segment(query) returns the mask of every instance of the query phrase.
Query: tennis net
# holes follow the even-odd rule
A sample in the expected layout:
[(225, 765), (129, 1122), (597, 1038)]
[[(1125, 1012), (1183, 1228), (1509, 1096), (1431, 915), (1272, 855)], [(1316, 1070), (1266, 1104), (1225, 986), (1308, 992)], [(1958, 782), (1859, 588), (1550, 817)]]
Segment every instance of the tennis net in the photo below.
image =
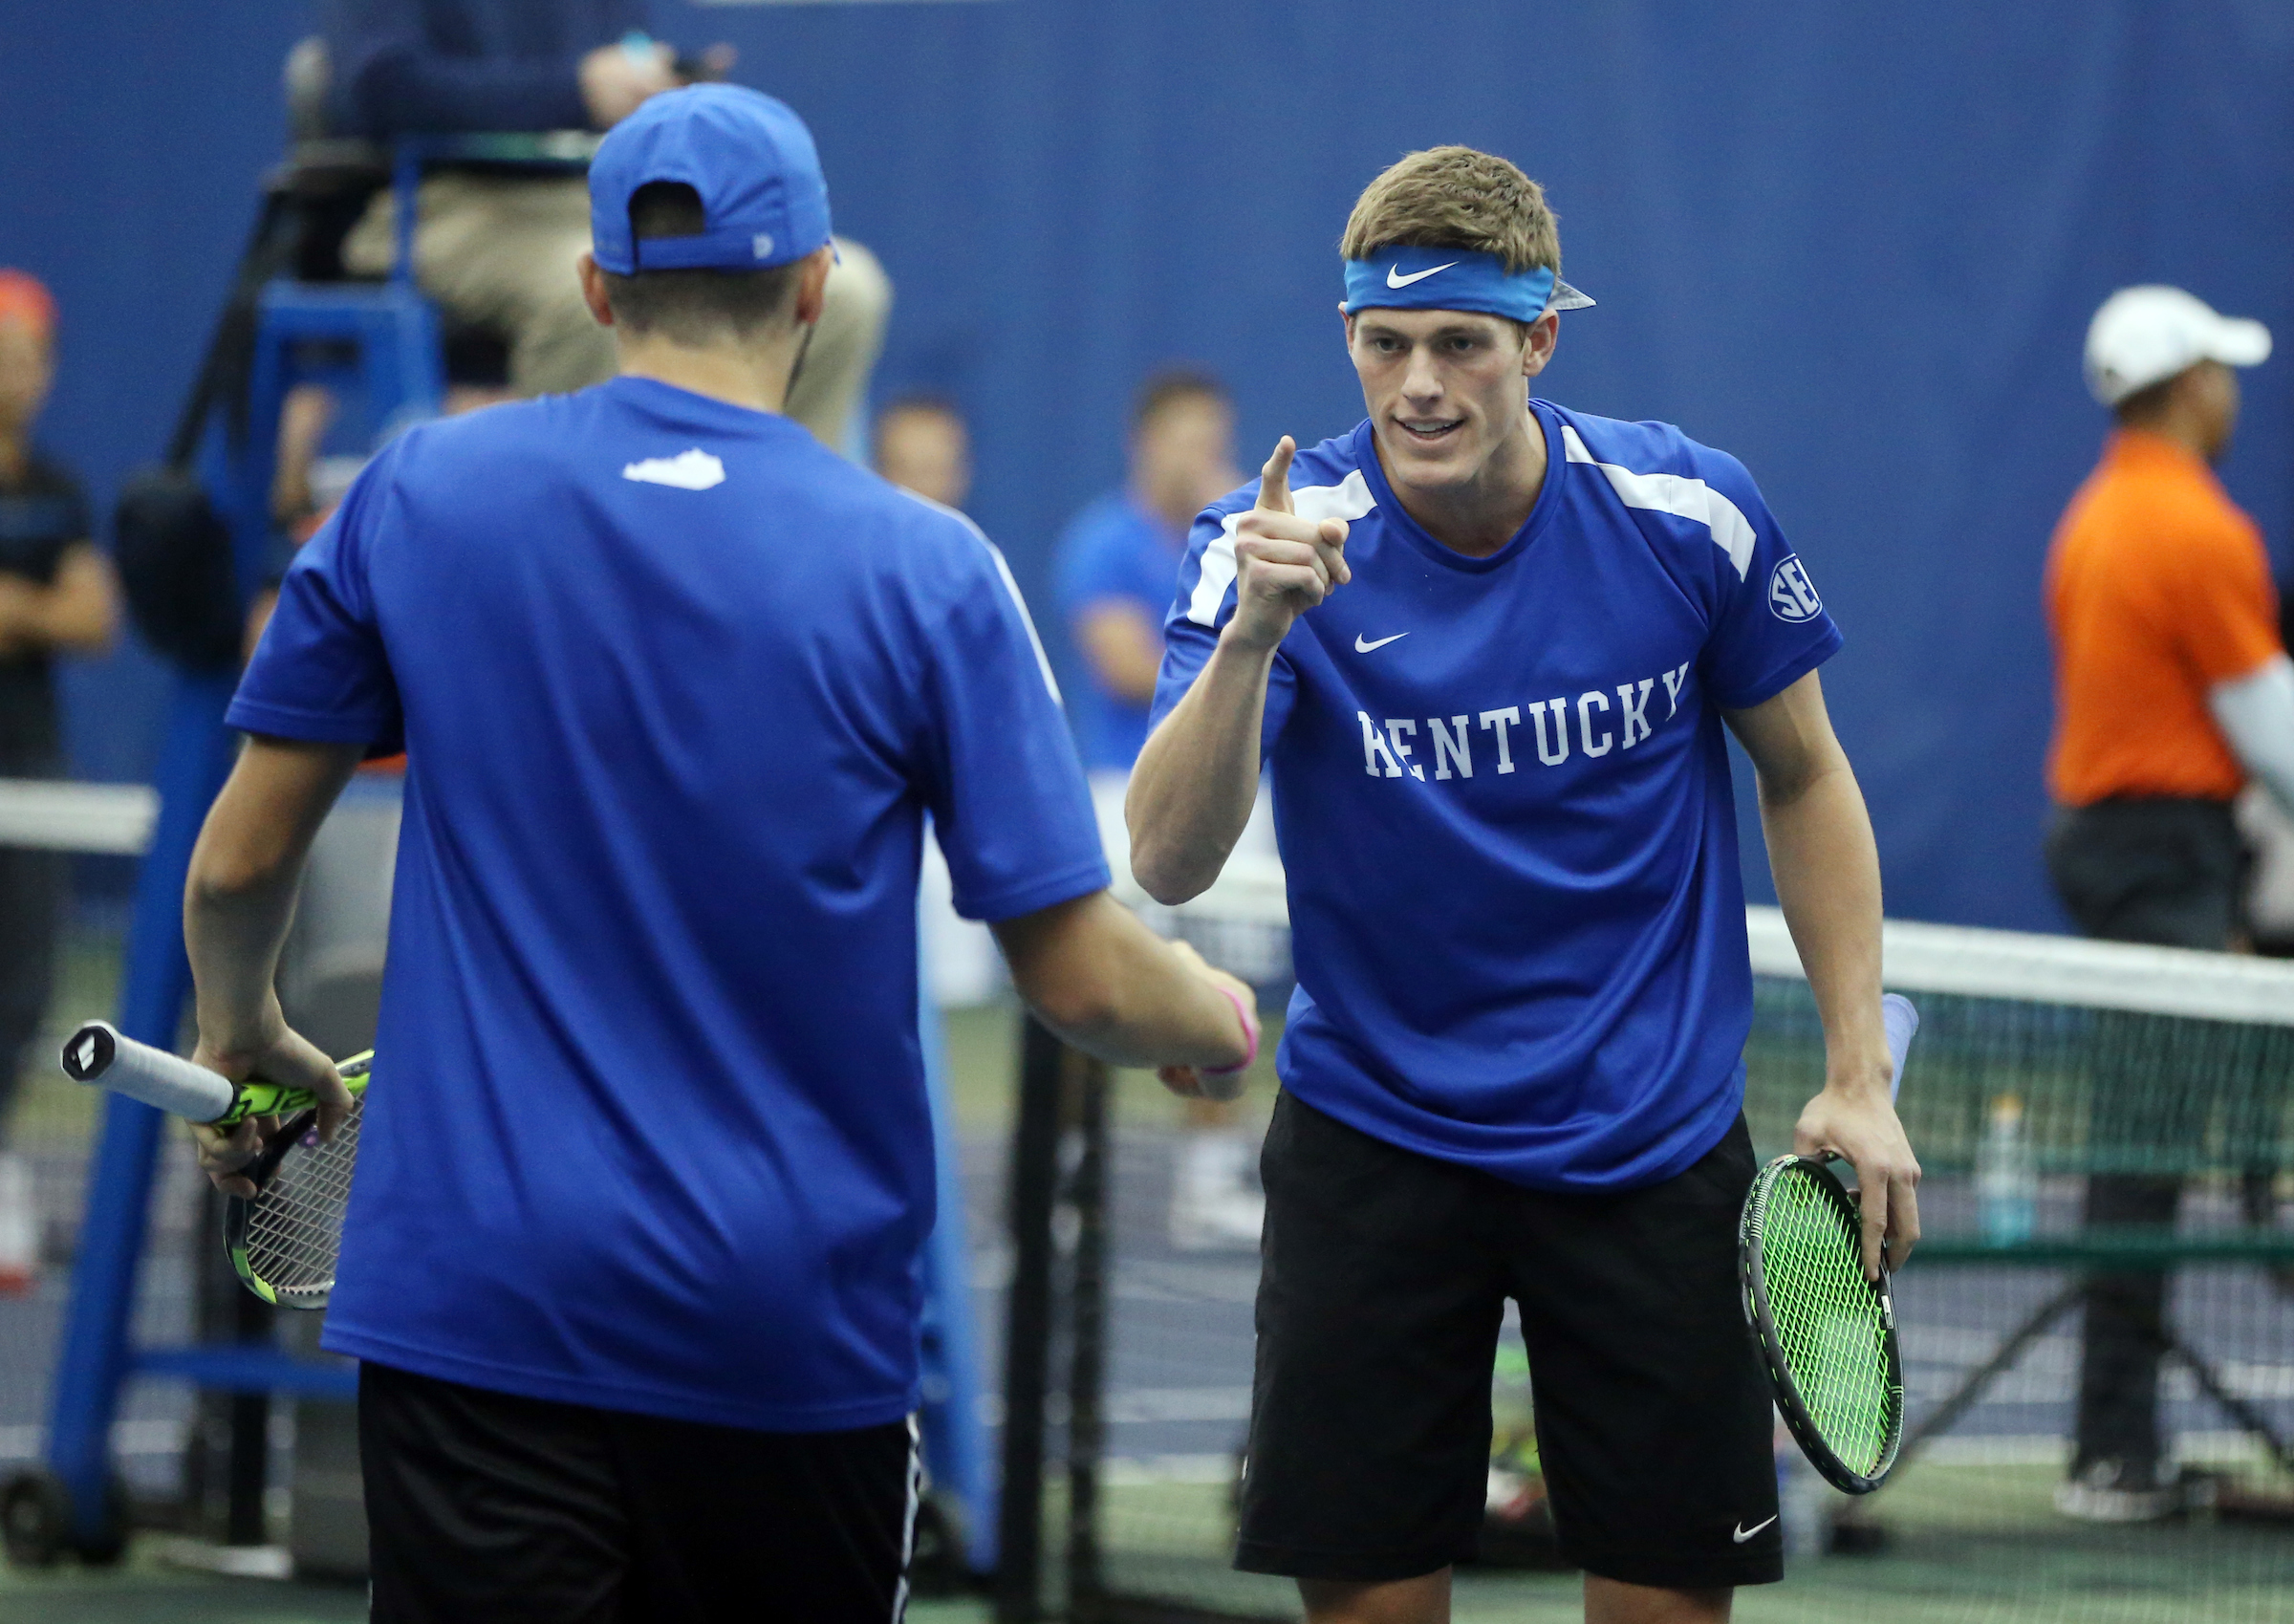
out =
[[(2277, 962), (1891, 921), (1884, 979), (1922, 1009), (1900, 1108), (1926, 1172), (1921, 1200), (1927, 1238), (1895, 1285), (1909, 1391), (1908, 1447), (1889, 1486), (1863, 1501), (1835, 1495), (1779, 1437), (1789, 1560), (1786, 1583), (1740, 1595), (1740, 1619), (1785, 1619), (1837, 1613), (1872, 1621), (2294, 1621), (2294, 966)], [(1256, 1257), (1175, 1251), (1162, 1223), (1179, 1115), (1146, 1075), (1101, 1075), (1071, 1055), (1061, 1115), (1057, 1300), (1045, 1317), (1046, 1594), (1081, 1619), (1297, 1618), (1289, 1584), (1232, 1572), (1233, 1483), (1248, 1408)], [(1577, 1579), (1559, 1562), (1544, 1509), (1526, 1362), (1510, 1314), (1493, 1379), (1494, 1440), (1482, 1563), (1459, 1574), (1459, 1619), (1577, 1617)], [(1793, 1120), (1824, 1077), (1820, 1026), (1780, 915), (1756, 908), (1747, 917), (1757, 980), (1744, 1109), (1761, 1156), (1790, 1150)], [(1233, 873), (1196, 904), (1149, 916), (1247, 975), (1288, 963), (1279, 868)], [(2089, 1447), (2138, 1451), (2152, 1427), (2164, 1465), (2114, 1496), (2098, 1474), (2070, 1491), (2085, 1381)], [(1254, 1079), (1253, 1108), (1269, 1108), (1271, 1075)]]

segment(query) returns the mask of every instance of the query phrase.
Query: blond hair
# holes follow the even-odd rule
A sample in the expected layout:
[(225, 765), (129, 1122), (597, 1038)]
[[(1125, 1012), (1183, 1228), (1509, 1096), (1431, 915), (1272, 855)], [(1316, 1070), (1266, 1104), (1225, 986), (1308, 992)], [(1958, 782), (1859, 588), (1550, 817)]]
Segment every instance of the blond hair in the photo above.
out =
[(1351, 213), (1341, 245), (1343, 258), (1363, 260), (1385, 247), (1406, 246), (1482, 251), (1498, 256), (1509, 275), (1543, 267), (1559, 277), (1561, 262), (1556, 220), (1539, 184), (1504, 158), (1461, 145), (1445, 145), (1409, 154), (1376, 177), (1361, 194)]

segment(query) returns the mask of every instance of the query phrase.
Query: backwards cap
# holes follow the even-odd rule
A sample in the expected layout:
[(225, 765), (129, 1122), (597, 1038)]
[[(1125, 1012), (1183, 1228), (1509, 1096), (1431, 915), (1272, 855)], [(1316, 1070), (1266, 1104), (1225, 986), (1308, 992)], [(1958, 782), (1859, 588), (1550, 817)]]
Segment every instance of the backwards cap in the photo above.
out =
[[(800, 260), (831, 240), (828, 192), (812, 138), (800, 118), (783, 102), (749, 88), (706, 82), (653, 96), (604, 137), (589, 172), (594, 256), (601, 269), (619, 275), (669, 269), (761, 270)], [(629, 211), (632, 197), (641, 186), (660, 181), (693, 186), (703, 206), (705, 228), (698, 235), (635, 241)]]

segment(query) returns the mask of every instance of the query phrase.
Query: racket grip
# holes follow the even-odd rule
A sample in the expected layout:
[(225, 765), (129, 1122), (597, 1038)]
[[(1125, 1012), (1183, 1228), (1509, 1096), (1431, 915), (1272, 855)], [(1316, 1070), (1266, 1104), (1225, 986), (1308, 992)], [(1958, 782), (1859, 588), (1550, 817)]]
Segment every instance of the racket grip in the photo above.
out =
[(1909, 999), (1899, 994), (1888, 993), (1882, 999), (1883, 1025), (1892, 1061), (1893, 1072), (1891, 1086), (1892, 1103), (1899, 1093), (1908, 1050), (1920, 1023), (1918, 1012)]
[(107, 1088), (160, 1110), (197, 1122), (212, 1122), (229, 1113), (238, 1092), (229, 1080), (184, 1058), (128, 1038), (105, 1021), (84, 1023), (66, 1042), (61, 1056), (62, 1069), (76, 1080)]

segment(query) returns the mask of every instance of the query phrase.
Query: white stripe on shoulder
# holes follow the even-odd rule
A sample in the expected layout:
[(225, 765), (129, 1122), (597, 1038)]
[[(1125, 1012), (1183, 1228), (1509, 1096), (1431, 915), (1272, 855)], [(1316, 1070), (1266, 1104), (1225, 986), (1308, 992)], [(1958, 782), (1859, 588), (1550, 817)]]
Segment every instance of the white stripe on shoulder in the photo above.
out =
[[(1239, 512), (1225, 516), (1220, 535), (1205, 546), (1198, 582), (1189, 601), (1187, 619), (1204, 626), (1215, 626), (1220, 609), (1236, 577), (1235, 540)], [(1355, 468), (1338, 485), (1297, 487), (1290, 492), (1294, 509), (1302, 517), (1316, 520), (1335, 518), (1351, 522), (1368, 514), (1376, 506), (1361, 469)]]
[(1022, 620), (1042, 677), (1053, 701), (1064, 706), (1064, 701), (1046, 651), (1020, 589), (1001, 550), (968, 515), (958, 509), (902, 487), (893, 486), (902, 495), (931, 509), (959, 521), (988, 552), (1000, 578)]
[(1564, 422), (1561, 429), (1568, 462), (1589, 465), (1603, 474), (1620, 500), (1628, 507), (1669, 513), (1706, 526), (1714, 541), (1727, 555), (1741, 580), (1746, 576), (1755, 545), (1755, 534), (1748, 520), (1730, 499), (1699, 479), (1665, 473), (1639, 473), (1596, 460), (1573, 427)]

